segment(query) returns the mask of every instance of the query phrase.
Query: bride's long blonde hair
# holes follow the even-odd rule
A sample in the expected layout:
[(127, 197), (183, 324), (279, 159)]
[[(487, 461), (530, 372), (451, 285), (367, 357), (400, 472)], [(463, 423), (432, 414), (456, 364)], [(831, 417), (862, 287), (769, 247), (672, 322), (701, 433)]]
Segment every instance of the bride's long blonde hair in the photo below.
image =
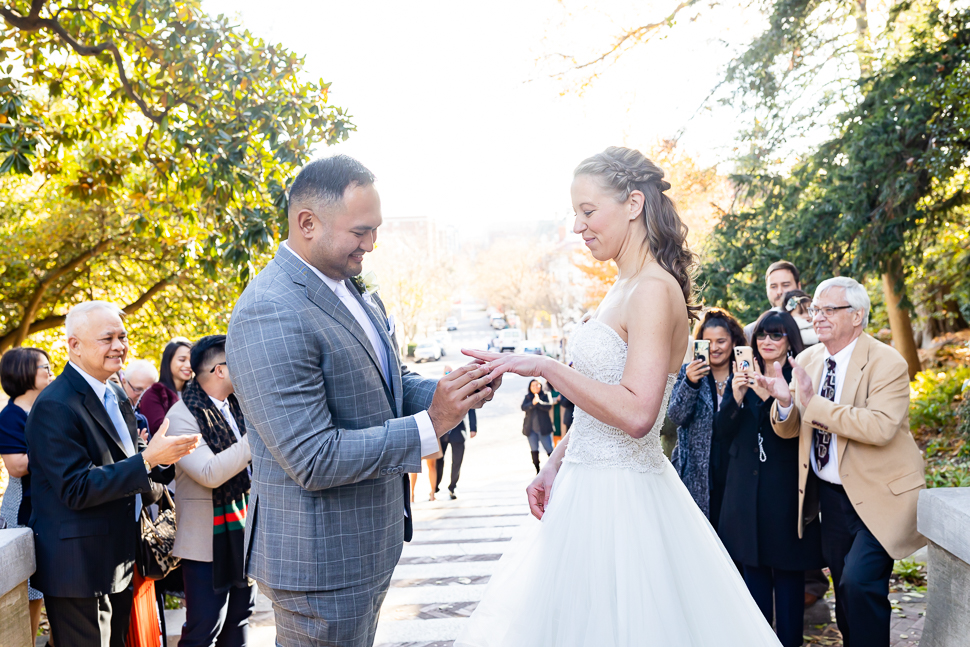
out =
[(689, 319), (697, 319), (701, 306), (695, 304), (695, 290), (693, 279), (697, 258), (687, 245), (688, 229), (679, 216), (673, 202), (664, 192), (670, 188), (670, 183), (664, 180), (664, 171), (637, 150), (621, 147), (610, 147), (601, 153), (591, 156), (578, 165), (573, 176), (589, 175), (599, 178), (606, 187), (614, 190), (616, 199), (621, 203), (626, 201), (634, 190), (640, 190), (644, 196), (643, 214), (646, 233), (645, 243), (658, 264), (678, 281), (685, 297)]

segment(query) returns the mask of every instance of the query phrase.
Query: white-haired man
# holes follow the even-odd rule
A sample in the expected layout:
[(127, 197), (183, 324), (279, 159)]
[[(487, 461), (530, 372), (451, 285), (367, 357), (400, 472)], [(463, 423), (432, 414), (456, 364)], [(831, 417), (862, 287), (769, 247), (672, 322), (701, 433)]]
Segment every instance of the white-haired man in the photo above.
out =
[(132, 407), (123, 390), (107, 380), (124, 365), (129, 346), (120, 308), (104, 301), (92, 301), (72, 307), (66, 321), (69, 362), (59, 377), (39, 395), (25, 425), (32, 481), (33, 509), (29, 524), (34, 529), (37, 569), (31, 583), (44, 593), (49, 621), (58, 644), (79, 647), (124, 647), (132, 602), (131, 584), (138, 533), (136, 517), (140, 504), (152, 503), (162, 493), (160, 466), (174, 463), (197, 446), (198, 436), (166, 437), (166, 424), (147, 446), (137, 435)]
[[(871, 304), (864, 288), (852, 278), (838, 277), (823, 281), (816, 290), (812, 307), (813, 325), (821, 342), (791, 360), (793, 375), (791, 386), (782, 378), (757, 378), (776, 400), (771, 411), (773, 427), (780, 437), (800, 437), (799, 484), (799, 536), (805, 524), (821, 522), (823, 555), (830, 567), (836, 594), (836, 617), (846, 647), (888, 646), (891, 615), (888, 586), (894, 560), (906, 557), (926, 543), (916, 528), (916, 512), (919, 490), (925, 487), (923, 458), (908, 428), (909, 386), (907, 363), (897, 351), (864, 333)], [(776, 363), (776, 376), (782, 374)]]

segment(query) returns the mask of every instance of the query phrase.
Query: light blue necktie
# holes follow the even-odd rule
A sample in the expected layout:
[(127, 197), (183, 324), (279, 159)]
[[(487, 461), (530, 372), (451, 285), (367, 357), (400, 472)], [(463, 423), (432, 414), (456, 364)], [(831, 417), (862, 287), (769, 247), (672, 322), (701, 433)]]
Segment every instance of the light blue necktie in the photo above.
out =
[[(105, 391), (104, 404), (109, 417), (114, 425), (117, 434), (129, 457), (136, 454), (132, 439), (127, 425), (121, 412), (118, 400), (112, 389), (108, 386)], [(135, 515), (136, 521), (139, 517), (142, 506), (141, 494), (136, 495)]]

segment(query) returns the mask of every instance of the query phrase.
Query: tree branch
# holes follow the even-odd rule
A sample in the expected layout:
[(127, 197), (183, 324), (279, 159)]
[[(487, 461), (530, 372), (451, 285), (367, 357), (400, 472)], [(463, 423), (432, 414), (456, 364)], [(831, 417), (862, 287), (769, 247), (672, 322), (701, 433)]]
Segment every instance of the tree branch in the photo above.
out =
[(135, 301), (123, 308), (126, 315), (131, 315), (145, 305), (149, 301), (159, 292), (167, 287), (179, 278), (181, 272), (176, 272), (160, 280), (153, 285)]
[[(674, 18), (684, 9), (696, 4), (699, 0), (682, 0), (667, 16), (656, 22), (651, 23), (629, 30), (620, 36), (611, 48), (604, 52), (599, 56), (584, 63), (572, 66), (573, 70), (583, 69), (597, 64), (603, 61), (608, 57), (618, 51), (627, 41), (640, 39), (647, 34), (673, 22)], [(566, 72), (559, 72), (549, 76), (555, 78), (563, 76)]]
[(45, 293), (57, 280), (69, 272), (82, 265), (95, 256), (101, 253), (109, 244), (111, 240), (103, 240), (94, 247), (84, 252), (65, 264), (51, 271), (38, 285), (25, 307), (20, 324), (13, 334), (13, 346), (20, 346), (30, 333), (30, 328), (39, 308)]
[(145, 100), (136, 94), (131, 84), (124, 67), (124, 62), (119, 49), (114, 42), (109, 40), (97, 45), (85, 45), (77, 41), (55, 18), (39, 18), (39, 12), (46, 0), (34, 0), (31, 7), (31, 12), (26, 16), (22, 16), (5, 7), (0, 6), (0, 14), (9, 25), (25, 32), (35, 32), (43, 30), (48, 30), (59, 36), (61, 40), (78, 54), (85, 57), (97, 56), (107, 51), (111, 53), (117, 68), (120, 82), (126, 94), (138, 107), (142, 114), (155, 123), (159, 123), (169, 112), (156, 113), (150, 109)]
[[(176, 272), (158, 281), (146, 290), (140, 297), (130, 304), (121, 308), (126, 315), (131, 315), (148, 303), (156, 294), (177, 280), (180, 276), (180, 272)], [(51, 315), (30, 323), (27, 335), (58, 327), (64, 324), (67, 315)], [(20, 328), (0, 337), (0, 353), (12, 346), (18, 346), (22, 344), (22, 340), (17, 343), (16, 338)]]

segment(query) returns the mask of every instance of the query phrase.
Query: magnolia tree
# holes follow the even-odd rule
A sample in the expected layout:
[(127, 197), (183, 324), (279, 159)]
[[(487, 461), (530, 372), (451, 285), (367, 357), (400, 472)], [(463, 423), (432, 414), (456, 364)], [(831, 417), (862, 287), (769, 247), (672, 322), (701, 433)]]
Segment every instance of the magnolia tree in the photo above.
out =
[(257, 38), (222, 16), (206, 16), (197, 0), (122, 0), (111, 2), (7, 2), (1, 7), (0, 60), (7, 75), (0, 80), (0, 285), (0, 350), (25, 343), (29, 336), (59, 327), (72, 303), (102, 297), (122, 304), (156, 349), (171, 332), (223, 330), (233, 301), (286, 229), (284, 189), (316, 144), (342, 141), (353, 128), (345, 111), (328, 103), (328, 83), (304, 79), (302, 59), (290, 51)]

